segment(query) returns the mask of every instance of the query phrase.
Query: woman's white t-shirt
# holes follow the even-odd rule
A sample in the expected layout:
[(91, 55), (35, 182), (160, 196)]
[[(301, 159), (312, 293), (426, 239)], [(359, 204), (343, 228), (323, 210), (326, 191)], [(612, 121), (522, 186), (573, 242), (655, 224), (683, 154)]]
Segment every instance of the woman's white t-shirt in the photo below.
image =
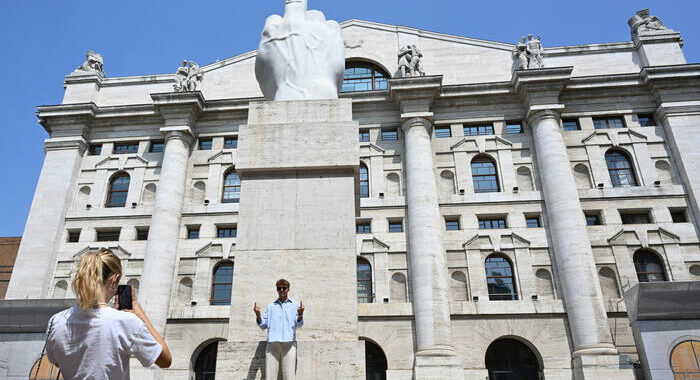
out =
[(53, 316), (50, 321), (53, 325), (51, 333), (47, 338), (46, 351), (49, 360), (58, 365), (65, 379), (80, 380), (129, 380), (129, 358), (133, 356), (145, 367), (152, 365), (161, 353), (162, 347), (153, 337), (143, 322), (134, 314), (107, 307), (83, 310), (75, 306)]

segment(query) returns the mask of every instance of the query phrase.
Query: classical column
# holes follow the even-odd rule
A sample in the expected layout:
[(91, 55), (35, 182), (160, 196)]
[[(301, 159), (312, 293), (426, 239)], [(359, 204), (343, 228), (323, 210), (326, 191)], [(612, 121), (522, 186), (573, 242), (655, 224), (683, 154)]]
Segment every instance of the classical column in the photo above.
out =
[(611, 335), (598, 278), (585, 220), (559, 124), (559, 113), (556, 109), (531, 110), (528, 120), (533, 135), (537, 160), (540, 167), (541, 179), (555, 260), (565, 301), (574, 348), (574, 356), (585, 354), (617, 354)]
[(390, 80), (389, 90), (400, 108), (405, 142), (405, 152), (407, 223), (409, 279), (413, 292), (412, 302), (415, 322), (416, 348), (414, 367), (414, 379), (464, 379), (462, 365), (453, 348), (447, 281), (446, 255), (442, 240), (442, 223), (438, 201), (433, 154), (431, 141), (432, 117), (431, 107), (434, 99), (439, 97), (442, 76), (431, 76)]
[(192, 129), (197, 112), (202, 110), (203, 100), (199, 92), (183, 93), (151, 94), (155, 104), (165, 121), (165, 126), (161, 130), (165, 137), (164, 155), (148, 237), (139, 296), (138, 297), (155, 328), (162, 334), (164, 333), (176, 264), (181, 217), (183, 205), (188, 163), (191, 145), (194, 140)]
[(58, 251), (65, 234), (65, 216), (74, 198), (83, 158), (87, 145), (85, 138), (91, 121), (97, 109), (92, 103), (78, 105), (59, 105), (38, 107), (39, 121), (51, 136), (44, 143), (45, 157), (34, 195), (6, 296), (7, 299), (31, 298), (29, 299), (47, 298), (52, 279)]
[(430, 121), (424, 118), (416, 117), (405, 121), (402, 126), (405, 137), (405, 149), (406, 187), (408, 252), (410, 264), (410, 273), (413, 292), (413, 306), (416, 324), (416, 339), (418, 352), (429, 350), (452, 350), (452, 339), (448, 297), (446, 280), (447, 276), (444, 247), (442, 241), (442, 233), (430, 134), (432, 127)]

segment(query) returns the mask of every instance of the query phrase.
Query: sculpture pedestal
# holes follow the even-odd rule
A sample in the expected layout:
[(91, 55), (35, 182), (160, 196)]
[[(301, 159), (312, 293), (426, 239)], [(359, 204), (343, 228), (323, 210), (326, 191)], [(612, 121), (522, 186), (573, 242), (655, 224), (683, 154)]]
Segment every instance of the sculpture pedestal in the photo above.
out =
[(349, 99), (335, 100), (272, 102), (254, 102), (250, 104), (248, 124), (240, 127), (236, 169), (241, 177), (241, 191), (239, 217), (246, 224), (239, 224), (235, 257), (229, 333), (229, 341), (220, 343), (217, 364), (217, 379), (263, 379), (266, 333), (257, 327), (253, 310), (254, 301), (263, 307), (277, 299), (275, 283), (280, 277), (290, 281), (290, 299), (303, 300), (305, 308), (305, 326), (297, 331), (297, 379), (364, 379), (364, 344), (357, 339), (357, 322), (355, 224), (359, 162), (358, 124), (352, 121), (352, 105)]

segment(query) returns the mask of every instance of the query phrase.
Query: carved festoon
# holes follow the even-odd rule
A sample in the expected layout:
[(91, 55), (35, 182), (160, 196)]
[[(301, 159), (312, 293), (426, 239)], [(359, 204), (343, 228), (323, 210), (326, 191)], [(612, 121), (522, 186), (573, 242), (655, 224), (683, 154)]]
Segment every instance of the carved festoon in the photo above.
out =
[(175, 92), (189, 92), (196, 91), (199, 83), (201, 83), (204, 74), (202, 70), (195, 62), (184, 60), (181, 67), (178, 68), (175, 75), (175, 79), (176, 83), (173, 85)]
[(669, 30), (663, 24), (659, 18), (655, 16), (651, 16), (648, 8), (644, 8), (646, 9), (639, 10), (633, 17), (628, 20), (628, 23), (631, 29), (631, 33), (633, 37), (650, 33), (661, 30)]
[(408, 45), (399, 49), (398, 55), (399, 77), (408, 77), (425, 76), (422, 60), (423, 56), (421, 51), (414, 45)]
[(544, 66), (543, 54), (544, 50), (541, 43), (541, 35), (534, 39), (532, 34), (530, 34), (526, 37), (522, 37), (520, 41), (515, 46), (513, 52), (513, 56), (516, 61), (516, 70), (532, 69), (543, 68)]
[(82, 65), (78, 67), (76, 71), (93, 72), (99, 73), (104, 75), (103, 66), (103, 59), (101, 55), (96, 53), (92, 50), (88, 50), (86, 54), (86, 59)]

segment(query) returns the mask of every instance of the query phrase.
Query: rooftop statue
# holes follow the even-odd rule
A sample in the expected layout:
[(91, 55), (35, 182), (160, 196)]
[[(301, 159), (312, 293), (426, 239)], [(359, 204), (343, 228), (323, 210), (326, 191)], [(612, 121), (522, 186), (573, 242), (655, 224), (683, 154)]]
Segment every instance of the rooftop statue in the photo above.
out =
[(525, 42), (526, 42), (526, 38), (524, 35), (519, 42), (515, 47), (513, 51), (513, 55), (516, 60), (516, 70), (524, 70), (528, 68), (528, 59)]
[(339, 24), (334, 21), (327, 21), (322, 12), (315, 10), (307, 11), (307, 0), (286, 0), (284, 18), (274, 14), (266, 20), (257, 54), (255, 67), (256, 77), (266, 99), (278, 101), (310, 99), (336, 99), (342, 85), (345, 66), (344, 44)]
[(191, 61), (183, 60), (182, 66), (178, 68), (175, 74), (175, 79), (176, 83), (173, 85), (175, 92), (192, 92), (197, 90), (198, 84), (202, 81), (204, 73), (200, 67), (195, 62)]
[(516, 61), (516, 70), (535, 69), (544, 67), (543, 54), (544, 50), (541, 43), (541, 35), (534, 39), (532, 34), (530, 34), (526, 37), (522, 37), (520, 41), (514, 46), (513, 55)]
[(425, 76), (425, 72), (423, 70), (422, 58), (423, 58), (422, 52), (414, 45), (408, 45), (399, 49), (398, 58), (398, 62), (400, 77), (406, 77)]
[(661, 30), (669, 30), (663, 24), (658, 17), (654, 16), (650, 16), (650, 12), (648, 8), (640, 10), (631, 18), (628, 21), (631, 31), (633, 37), (640, 35), (646, 34), (650, 32)]
[(96, 53), (92, 50), (88, 50), (86, 54), (86, 59), (83, 64), (76, 69), (76, 71), (92, 72), (96, 72), (100, 73), (104, 76), (103, 65), (103, 59), (101, 55)]

